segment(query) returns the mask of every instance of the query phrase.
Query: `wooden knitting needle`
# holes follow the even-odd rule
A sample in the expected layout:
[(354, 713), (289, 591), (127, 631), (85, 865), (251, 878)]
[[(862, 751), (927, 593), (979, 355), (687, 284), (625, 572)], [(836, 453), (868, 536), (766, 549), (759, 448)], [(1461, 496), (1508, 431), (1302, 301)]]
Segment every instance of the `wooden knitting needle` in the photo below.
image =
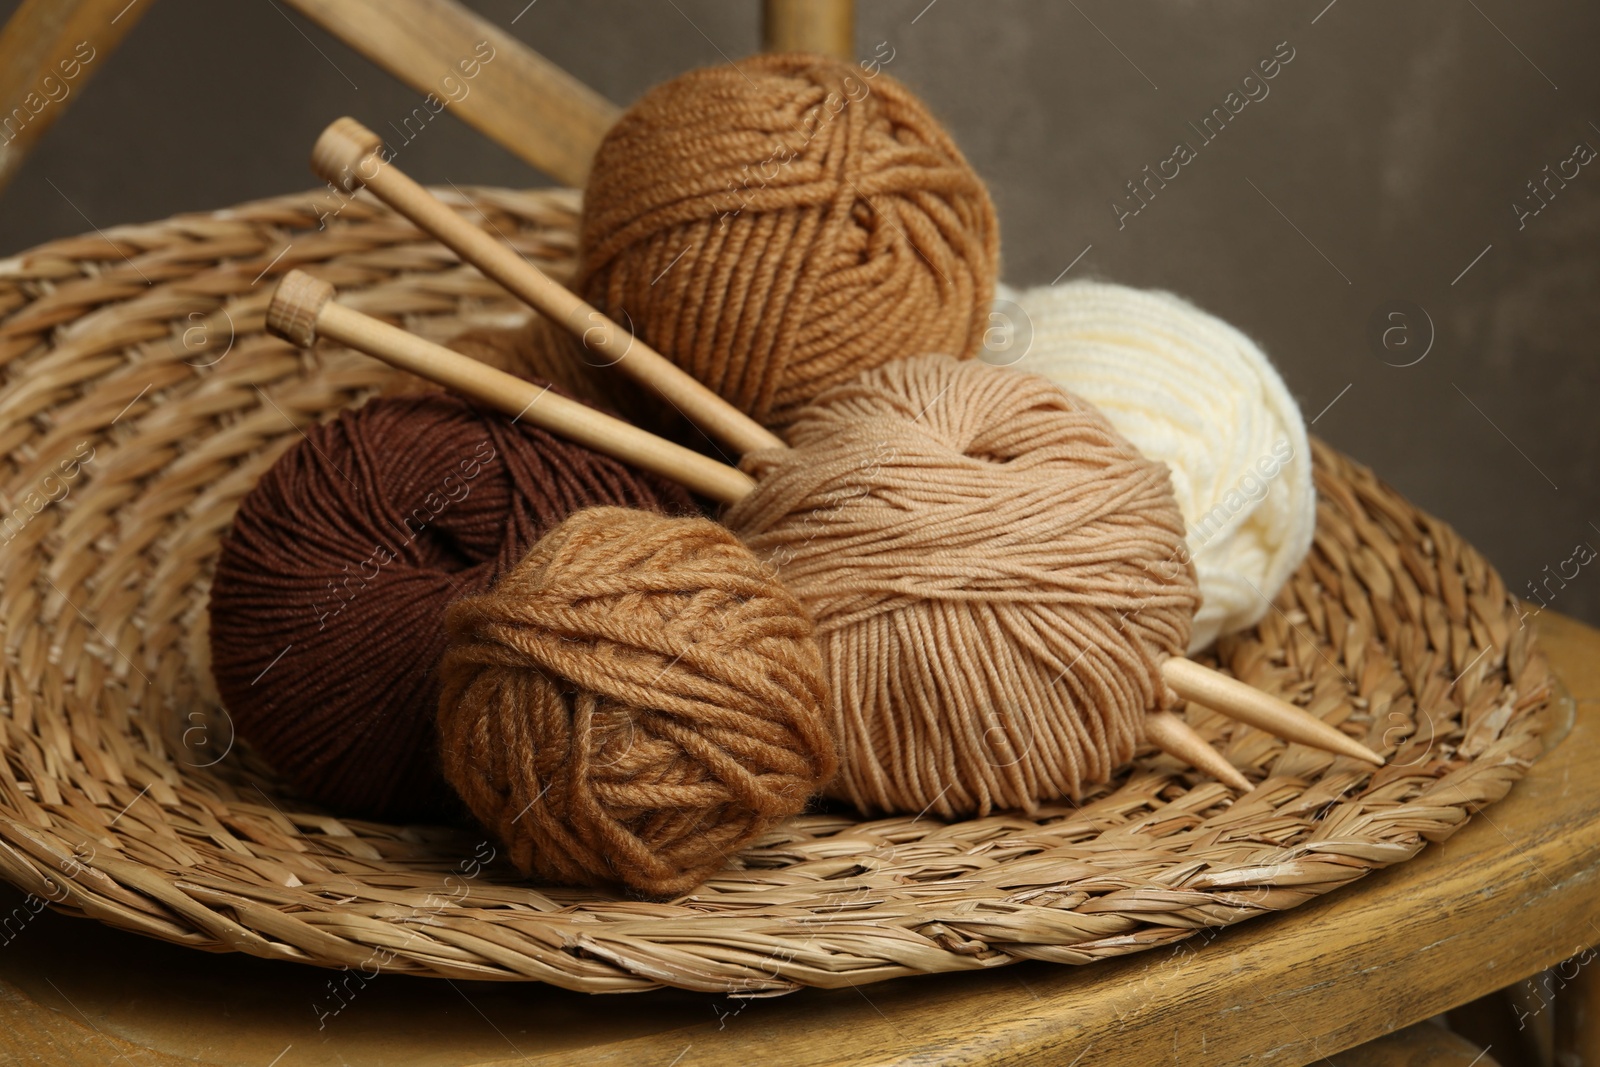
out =
[(308, 348), (320, 334), (481, 402), (589, 448), (678, 483), (711, 499), (729, 503), (748, 494), (756, 484), (743, 472), (525, 380), (509, 375), (333, 301), (334, 287), (297, 269), (283, 277), (273, 296), (266, 317), (267, 330), (299, 346)]
[(363, 187), (529, 305), (564, 326), (599, 356), (678, 408), (701, 429), (741, 453), (785, 446), (783, 441), (600, 312), (549, 277), (508, 246), (467, 221), (381, 156), (382, 138), (348, 116), (331, 123), (319, 137), (312, 151), (312, 171), (348, 194)]
[[(620, 365), (633, 379), (673, 403), (693, 423), (743, 452), (753, 447), (786, 447), (785, 443), (680, 368), (561, 286), (517, 253), (462, 218), (393, 165), (381, 160), (381, 138), (351, 118), (340, 118), (325, 129), (312, 150), (312, 170), (320, 176), (351, 193), (364, 185), (383, 201), (526, 302), (563, 324), (589, 347)], [(1221, 713), (1294, 741), (1382, 766), (1384, 759), (1308, 712), (1185, 659), (1171, 657), (1162, 664), (1163, 676), (1173, 690), (1191, 700), (1181, 685), (1195, 692), (1201, 677), (1210, 676), (1201, 696), (1191, 698)]]
[[(321, 335), (428, 379), (497, 410), (644, 469), (675, 480), (722, 503), (733, 504), (754, 489), (754, 482), (741, 472), (554, 393), (531, 382), (476, 361), (334, 302), (333, 286), (294, 269), (281, 280), (272, 297), (265, 319), (268, 331), (300, 346), (309, 346)], [(1240, 790), (1249, 790), (1250, 783), (1182, 720), (1165, 712), (1152, 717), (1147, 737), (1162, 749)]]
[[(1163, 678), (1171, 689), (1187, 701), (1203, 705), (1237, 720), (1288, 740), (1382, 766), (1385, 761), (1362, 744), (1315, 716), (1236, 679), (1184, 658), (1170, 657), (1162, 665)], [(1292, 709), (1295, 714), (1286, 714), (1284, 708)]]

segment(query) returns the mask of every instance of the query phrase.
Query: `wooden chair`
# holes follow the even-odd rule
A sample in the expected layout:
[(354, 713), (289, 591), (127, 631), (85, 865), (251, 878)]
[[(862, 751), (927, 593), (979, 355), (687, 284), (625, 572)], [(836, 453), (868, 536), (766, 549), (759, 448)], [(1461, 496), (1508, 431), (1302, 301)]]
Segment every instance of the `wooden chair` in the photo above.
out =
[[(1355, 1065), (1504, 1063), (1517, 1033), (1505, 1027), (1499, 1052), (1422, 1021), (1568, 960), (1556, 979), (1481, 1003), (1472, 1014), (1500, 1011), (1527, 1033), (1529, 1062), (1600, 1062), (1600, 984), (1581, 965), (1600, 938), (1596, 864), (1600, 859), (1600, 722), (1600, 633), (1548, 613), (1539, 621), (1553, 665), (1573, 694), (1558, 712), (1572, 717), (1570, 734), (1501, 802), (1452, 839), (1413, 860), (1295, 910), (1151, 952), (1077, 969), (1028, 964), (994, 972), (905, 980), (860, 991), (806, 993), (774, 1001), (708, 1007), (705, 998), (663, 994), (636, 1010), (648, 1023), (617, 1035), (618, 1002), (526, 987), (495, 990), (494, 1010), (529, 1021), (525, 1035), (497, 1053), (479, 1050), (485, 1018), (466, 1010), (407, 1039), (442, 1063), (562, 1062), (582, 1049), (607, 1062), (844, 1062), (868, 1044), (885, 1058), (915, 1057), (931, 1062), (1223, 1063), (1258, 1055), (1264, 1062)], [(41, 990), (35, 958), (24, 948), (0, 953), (0, 1045), (20, 1062), (43, 1053), (56, 1063), (269, 1062), (277, 1047), (258, 1031), (240, 1030), (226, 1049), (198, 1044), (184, 990), (244, 982), (267, 1002), (316, 985), (302, 969), (237, 958), (217, 959), (54, 916), (40, 916), (47, 928), (29, 944), (94, 960), (140, 994), (138, 1008), (119, 1007), (116, 988)], [(438, 69), (486, 38), (498, 51), (483, 88), (453, 108), (468, 123), (563, 184), (582, 185), (594, 149), (618, 108), (506, 32), (449, 0), (285, 0), (291, 6), (420, 92), (431, 91)], [(153, 0), (24, 0), (0, 36), (0, 187), (99, 66), (80, 64), (65, 95), (57, 89), (85, 41), (98, 59), (113, 50)], [(852, 0), (764, 0), (764, 38), (767, 48), (852, 55)], [(441, 985), (398, 981), (404, 989), (372, 1008), (397, 1033)], [(355, 1042), (339, 1055), (383, 1057), (379, 1044)], [(559, 1002), (559, 1019), (526, 1014), (541, 1001)], [(116, 1014), (117, 1034), (93, 1021)]]

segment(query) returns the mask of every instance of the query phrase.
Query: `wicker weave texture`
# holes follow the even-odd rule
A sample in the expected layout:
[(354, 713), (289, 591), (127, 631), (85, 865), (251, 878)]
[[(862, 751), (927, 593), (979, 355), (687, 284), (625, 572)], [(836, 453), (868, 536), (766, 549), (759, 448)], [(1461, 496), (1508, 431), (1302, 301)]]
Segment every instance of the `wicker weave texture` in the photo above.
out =
[[(170, 942), (329, 966), (475, 979), (536, 980), (598, 993), (668, 986), (755, 995), (1040, 959), (1079, 964), (1170, 943), (1203, 929), (1290, 907), (1417, 853), (1505, 793), (1537, 754), (1548, 671), (1499, 576), (1469, 545), (1352, 462), (1318, 445), (1319, 522), (1314, 551), (1255, 632), (1223, 640), (1215, 659), (1244, 679), (1301, 704), (1391, 758), (1382, 771), (1279, 740), (1194, 707), (1189, 721), (1261, 785), (1244, 799), (1153, 751), (1080, 805), (945, 824), (924, 816), (862, 821), (838, 813), (806, 816), (769, 835), (695, 895), (660, 905), (520, 882), (472, 828), (385, 825), (341, 819), (290, 795), (234, 736), (208, 679), (204, 608), (218, 541), (244, 492), (306, 425), (397, 381), (381, 364), (328, 346), (306, 354), (261, 334), (266, 297), (282, 272), (300, 266), (337, 285), (346, 303), (436, 339), (524, 317), (498, 288), (364, 195), (329, 216), (329, 198), (309, 193), (55, 242), (0, 263), (0, 523), (0, 613), (4, 653), (0, 716), (0, 876), (64, 910)], [(440, 194), (560, 278), (571, 269), (577, 203), (570, 192), (449, 191)]]

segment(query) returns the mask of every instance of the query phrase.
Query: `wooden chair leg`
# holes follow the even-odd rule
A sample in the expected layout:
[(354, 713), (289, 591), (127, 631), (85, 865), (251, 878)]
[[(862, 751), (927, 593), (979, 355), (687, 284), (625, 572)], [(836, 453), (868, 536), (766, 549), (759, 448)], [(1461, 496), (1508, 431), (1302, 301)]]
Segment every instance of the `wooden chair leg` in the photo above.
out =
[(1551, 968), (1500, 991), (1509, 1008), (1528, 1052), (1529, 1062), (1539, 1067), (1554, 1067), (1555, 1026), (1560, 1004), (1566, 998), (1557, 996), (1565, 984)]
[(763, 49), (769, 52), (814, 52), (848, 60), (854, 57), (854, 0), (763, 0)]
[(24, 0), (0, 32), (0, 156), (0, 190), (10, 180), (44, 132), (55, 123), (154, 0)]
[(1565, 982), (1555, 1000), (1555, 1041), (1556, 1063), (1562, 1067), (1600, 1067), (1600, 968), (1595, 965), (1596, 950), (1588, 949), (1554, 968), (1555, 974)]

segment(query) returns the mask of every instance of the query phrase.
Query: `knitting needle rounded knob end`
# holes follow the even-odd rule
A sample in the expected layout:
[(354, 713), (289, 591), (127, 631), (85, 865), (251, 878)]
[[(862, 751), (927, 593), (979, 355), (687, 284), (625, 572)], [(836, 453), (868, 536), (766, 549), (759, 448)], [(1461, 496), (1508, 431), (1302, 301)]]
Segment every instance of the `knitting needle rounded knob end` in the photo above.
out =
[(274, 291), (266, 315), (266, 328), (269, 333), (282, 338), (299, 347), (309, 347), (315, 342), (318, 318), (323, 308), (335, 295), (334, 286), (297, 269), (287, 272)]
[(379, 152), (383, 145), (382, 138), (353, 118), (341, 117), (330, 124), (317, 139), (312, 151), (311, 166), (314, 173), (346, 193), (354, 193), (373, 177), (382, 162)]

